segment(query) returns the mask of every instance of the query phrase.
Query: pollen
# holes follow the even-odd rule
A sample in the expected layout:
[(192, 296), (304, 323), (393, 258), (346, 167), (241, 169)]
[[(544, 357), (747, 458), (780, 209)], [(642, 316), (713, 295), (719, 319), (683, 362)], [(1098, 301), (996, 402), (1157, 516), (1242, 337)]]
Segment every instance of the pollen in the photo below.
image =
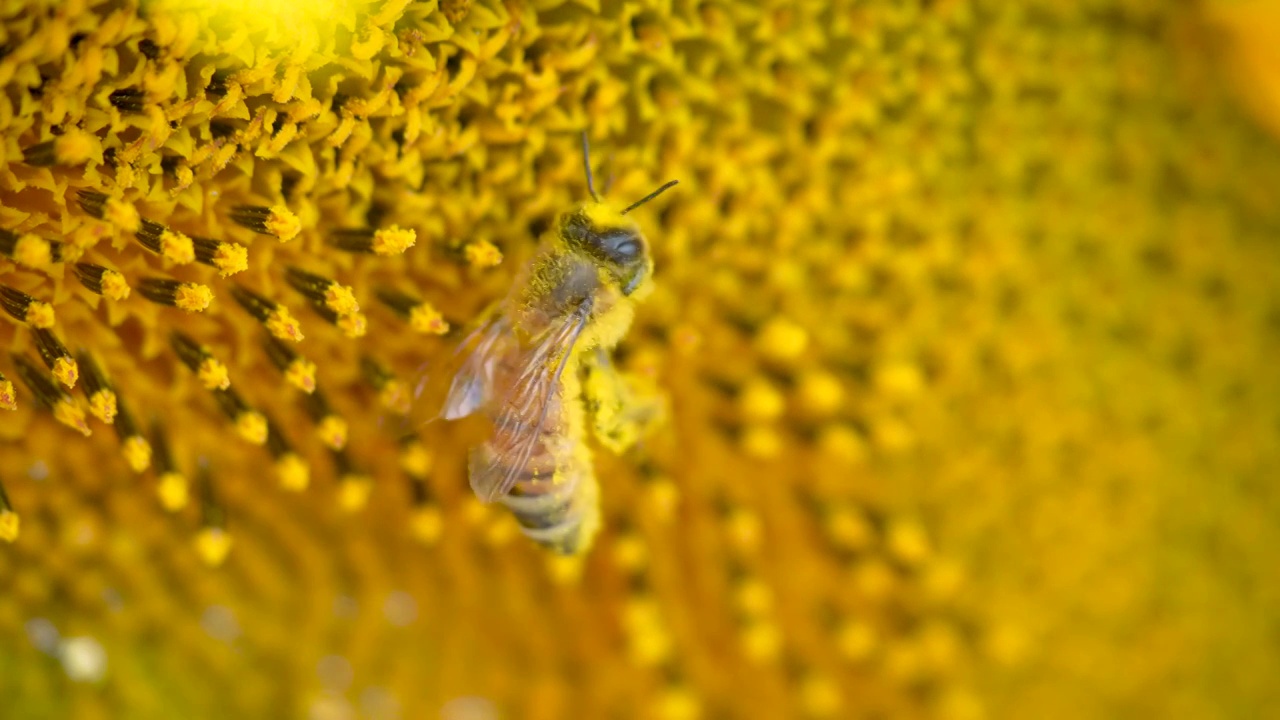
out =
[(316, 380), (315, 376), (316, 370), (315, 364), (305, 358), (299, 357), (289, 363), (285, 371), (285, 379), (293, 386), (306, 393), (314, 392), (316, 385)]
[(306, 489), (310, 483), (310, 469), (306, 461), (296, 454), (291, 452), (282, 455), (275, 462), (277, 477), (281, 487), (286, 490), (293, 492), (300, 492)]
[(416, 332), (435, 335), (444, 335), (449, 331), (450, 326), (441, 313), (433, 307), (427, 304), (420, 304), (411, 309), (409, 319), (410, 325)]
[(304, 338), (301, 327), (297, 320), (292, 317), (287, 308), (280, 306), (271, 311), (266, 320), (265, 325), (274, 337), (299, 342)]
[(161, 505), (167, 512), (176, 512), (187, 506), (189, 499), (189, 490), (186, 478), (177, 472), (168, 472), (160, 475), (156, 490)]
[(232, 538), (226, 530), (216, 527), (207, 527), (201, 529), (197, 534), (195, 540), (195, 549), (201, 560), (209, 567), (220, 567), (225, 561), (229, 554), (232, 547)]
[(40, 301), (36, 301), (31, 303), (25, 314), (25, 319), (32, 327), (46, 329), (54, 327), (54, 311), (51, 305)]
[(236, 432), (245, 440), (255, 445), (261, 445), (266, 442), (267, 430), (267, 423), (265, 418), (261, 413), (251, 410), (247, 410), (238, 414), (234, 419)]
[(416, 244), (416, 234), (414, 230), (401, 228), (397, 226), (392, 226), (387, 228), (375, 231), (372, 243), (372, 249), (374, 253), (385, 256), (401, 254)]
[(253, 206), (240, 206), (232, 210), (230, 217), (236, 223), (257, 233), (274, 236), (283, 242), (293, 239), (301, 231), (301, 223), (297, 216), (282, 204), (269, 207)]
[(346, 446), (348, 434), (348, 426), (345, 420), (335, 415), (330, 414), (323, 417), (318, 421), (316, 429), (317, 435), (325, 445), (335, 450), (340, 450)]
[(15, 244), (12, 256), (15, 261), (25, 266), (38, 269), (48, 267), (53, 261), (53, 250), (50, 242), (38, 236), (28, 234), (19, 237)]
[(478, 268), (490, 268), (498, 265), (502, 262), (503, 256), (500, 250), (493, 244), (485, 239), (466, 244), (464, 251), (464, 256), (468, 265)]
[(792, 363), (803, 355), (809, 345), (809, 336), (805, 329), (794, 322), (783, 318), (779, 318), (771, 321), (763, 327), (755, 340), (757, 351), (765, 358), (780, 363)]
[(230, 385), (230, 379), (227, 367), (214, 357), (206, 357), (201, 360), (197, 370), (197, 376), (204, 387), (211, 390), (226, 390)]
[(0, 541), (12, 543), (18, 539), (20, 532), (20, 519), (18, 514), (8, 509), (0, 509)]
[(13, 410), (17, 410), (17, 398), (13, 382), (0, 375), (0, 409)]
[[(1265, 717), (1280, 651), (1259, 629), (1273, 624), (1280, 464), (1280, 383), (1272, 366), (1280, 336), (1280, 100), (1273, 12), (1260, 3), (1065, 3), (694, 1), (67, 2), (9, 2), (0, 19), (0, 331), (10, 352), (0, 357), (0, 436), (0, 533), (21, 512), (22, 540), (0, 544), (0, 636), (30, 638), (3, 659), (5, 717), (196, 715), (214, 703), (233, 716), (271, 716), (274, 698), (301, 698), (303, 716), (638, 715), (675, 720), (730, 717), (1034, 717), (1080, 711), (1083, 697), (1143, 718), (1216, 707)], [(516, 437), (548, 389), (549, 423), (519, 492), (571, 489), (596, 542), (583, 556), (560, 557), (527, 538), (510, 506), (480, 503), (470, 488), (470, 448)], [(66, 638), (98, 637), (110, 665), (101, 689), (57, 663)], [(634, 228), (644, 239), (643, 291), (620, 297), (614, 285), (641, 277), (598, 254)], [(542, 338), (560, 341), (562, 304), (591, 298), (592, 316), (568, 355), (544, 358)], [(430, 422), (468, 376), (487, 386), (471, 419)], [(1177, 569), (1153, 614), (1148, 568)], [(574, 211), (583, 210), (606, 246), (580, 242)], [(410, 686), (453, 656), (447, 682)], [(1213, 545), (1164, 541), (1191, 528)], [(617, 338), (607, 374), (591, 362)], [(486, 334), (493, 312), (514, 326)]]
[(125, 438), (122, 443), (122, 452), (128, 466), (136, 473), (142, 473), (150, 466), (152, 454), (151, 447), (145, 438), (137, 435), (132, 435)]
[(69, 399), (64, 398), (57, 400), (53, 408), (53, 413), (57, 421), (79, 432), (86, 437), (91, 436), (91, 431), (86, 422), (85, 414), (81, 407)]

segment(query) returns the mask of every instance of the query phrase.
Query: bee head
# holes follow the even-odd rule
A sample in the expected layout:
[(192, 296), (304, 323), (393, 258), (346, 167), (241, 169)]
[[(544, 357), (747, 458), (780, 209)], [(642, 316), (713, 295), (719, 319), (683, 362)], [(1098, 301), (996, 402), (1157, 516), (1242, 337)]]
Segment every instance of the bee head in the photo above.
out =
[(631, 295), (642, 283), (649, 273), (651, 266), (648, 245), (636, 224), (618, 212), (600, 203), (589, 203), (563, 215), (560, 220), (560, 235), (570, 248), (583, 254), (609, 271), (620, 287), (623, 295)]
[(656, 197), (677, 183), (673, 179), (643, 198), (620, 210), (601, 202), (595, 190), (592, 175), (587, 134), (584, 130), (582, 137), (584, 167), (588, 190), (594, 200), (567, 214), (560, 219), (560, 235), (568, 245), (608, 269), (624, 295), (629, 296), (641, 285), (652, 269), (648, 246), (637, 225), (625, 216), (632, 210)]

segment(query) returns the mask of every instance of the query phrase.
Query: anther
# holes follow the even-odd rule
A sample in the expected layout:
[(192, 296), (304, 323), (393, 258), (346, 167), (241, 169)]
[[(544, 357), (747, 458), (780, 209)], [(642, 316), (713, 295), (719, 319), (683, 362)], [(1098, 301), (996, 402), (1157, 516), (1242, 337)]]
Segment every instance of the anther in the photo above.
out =
[(303, 392), (309, 394), (315, 391), (316, 385), (316, 367), (314, 363), (302, 356), (278, 339), (268, 336), (264, 341), (264, 347), (273, 364), (277, 369), (283, 373), (287, 382)]
[(59, 387), (35, 365), (21, 355), (13, 354), (13, 360), (20, 378), (36, 397), (38, 401), (53, 413), (55, 419), (87, 436), (92, 434), (86, 422), (83, 411), (68, 394)]
[(409, 413), (412, 395), (409, 388), (392, 374), (383, 366), (368, 355), (361, 357), (360, 361), (361, 373), (364, 378), (379, 394), (379, 400), (383, 407), (392, 412), (401, 415), (405, 415)]
[(13, 542), (18, 538), (20, 530), (20, 518), (14, 509), (2, 483), (0, 483), (0, 541)]
[(123, 400), (118, 399), (118, 414), (113, 425), (121, 444), (122, 453), (131, 470), (137, 473), (143, 472), (150, 466), (152, 458), (152, 449), (147, 439), (143, 437)]
[(233, 389), (228, 388), (221, 390), (215, 390), (213, 393), (221, 409), (234, 424), (237, 432), (243, 439), (255, 445), (263, 445), (267, 437), (267, 425), (265, 417), (259, 412), (249, 407)]
[(356, 338), (363, 337), (367, 332), (367, 318), (363, 313), (339, 314), (326, 305), (315, 301), (313, 307), (317, 314), (333, 325), (337, 327), (349, 338)]
[(40, 357), (45, 364), (53, 374), (55, 378), (69, 389), (74, 388), (79, 376), (79, 367), (66, 348), (50, 329), (36, 328), (33, 332)]
[(339, 507), (345, 512), (353, 512), (363, 509), (367, 504), (372, 488), (372, 480), (368, 475), (355, 466), (345, 451), (336, 449), (332, 454), (336, 473), (339, 479)]
[(135, 232), (135, 236), (143, 246), (176, 264), (186, 264), (194, 261), (196, 256), (193, 243), (191, 238), (179, 232), (172, 230), (161, 224), (141, 218), (139, 229)]
[(124, 277), (121, 273), (96, 264), (86, 263), (76, 263), (73, 267), (75, 274), (84, 287), (94, 293), (115, 300), (123, 300), (129, 297), (131, 289)]
[(142, 112), (146, 103), (146, 93), (141, 89), (134, 86), (113, 91), (108, 97), (110, 103), (123, 113), (137, 114)]
[(0, 374), (0, 409), (13, 410), (17, 410), (16, 391), (12, 382), (5, 377), (2, 372)]
[(62, 261), (62, 246), (60, 242), (48, 240), (33, 234), (24, 234), (20, 235), (0, 229), (0, 253), (19, 264), (32, 269), (47, 269), (51, 264)]
[(345, 447), (348, 437), (348, 426), (346, 421), (335, 413), (328, 403), (324, 393), (318, 389), (304, 398), (304, 409), (315, 424), (317, 435), (324, 444), (334, 450), (340, 450)]
[(274, 337), (300, 342), (303, 338), (300, 326), (285, 307), (238, 285), (231, 285), (231, 291), (234, 299), (247, 311), (262, 323)]
[(54, 312), (52, 306), (16, 289), (0, 284), (0, 306), (11, 316), (36, 328), (51, 328), (54, 323)]
[(218, 270), (221, 277), (227, 277), (247, 269), (248, 265), (247, 254), (247, 248), (239, 244), (200, 237), (193, 237), (192, 239), (196, 261), (206, 265), (214, 267)]
[(81, 209), (94, 218), (108, 222), (127, 232), (138, 232), (141, 228), (141, 219), (136, 208), (130, 204), (101, 192), (80, 189), (77, 193), (78, 203)]
[(227, 530), (227, 519), (225, 510), (218, 501), (213, 487), (212, 474), (205, 459), (200, 460), (196, 482), (200, 497), (201, 527), (195, 539), (196, 549), (202, 560), (211, 567), (220, 566), (225, 560), (231, 548), (232, 540)]
[(212, 291), (203, 284), (163, 278), (144, 278), (138, 285), (139, 293), (153, 302), (181, 309), (188, 312), (201, 312), (207, 308), (213, 297)]
[(352, 288), (322, 276), (307, 272), (296, 267), (287, 267), (285, 271), (286, 281), (296, 290), (316, 303), (321, 304), (339, 315), (349, 315), (358, 313), (360, 309)]
[(171, 334), (170, 341), (171, 346), (182, 362), (195, 372), (203, 385), (210, 390), (226, 390), (230, 385), (229, 375), (225, 365), (214, 357), (205, 347), (199, 344), (184, 334), (176, 331)]
[(270, 207), (241, 205), (232, 209), (229, 215), (232, 221), (259, 234), (272, 235), (283, 241), (288, 241), (297, 235), (301, 228), (300, 220), (286, 206), (278, 205)]
[(46, 167), (56, 165), (69, 166), (82, 164), (89, 160), (94, 153), (94, 141), (87, 133), (80, 131), (70, 131), (56, 138), (27, 147), (23, 152), (24, 163), (38, 167)]
[(378, 288), (375, 292), (377, 298), (403, 320), (409, 323), (410, 327), (417, 332), (425, 334), (442, 335), (449, 331), (450, 326), (441, 313), (429, 304), (410, 295), (390, 288)]
[(404, 229), (394, 225), (384, 229), (362, 228), (342, 229), (329, 234), (328, 243), (335, 248), (352, 253), (367, 253), (388, 256), (401, 254), (416, 243), (416, 232), (411, 229)]
[(309, 484), (309, 467), (303, 459), (297, 454), (282, 433), (279, 423), (268, 418), (267, 448), (273, 458), (279, 482), (284, 489), (292, 491), (303, 491)]
[(88, 401), (90, 413), (104, 423), (109, 424), (113, 423), (118, 410), (118, 406), (116, 394), (96, 360), (86, 350), (80, 350), (77, 354), (77, 360), (82, 376), (83, 381), (81, 385), (83, 392)]
[(150, 436), (152, 451), (152, 459), (158, 480), (157, 493), (164, 510), (175, 512), (186, 506), (189, 498), (188, 481), (178, 470), (173, 460), (167, 438), (164, 431), (164, 423), (158, 417), (152, 421)]

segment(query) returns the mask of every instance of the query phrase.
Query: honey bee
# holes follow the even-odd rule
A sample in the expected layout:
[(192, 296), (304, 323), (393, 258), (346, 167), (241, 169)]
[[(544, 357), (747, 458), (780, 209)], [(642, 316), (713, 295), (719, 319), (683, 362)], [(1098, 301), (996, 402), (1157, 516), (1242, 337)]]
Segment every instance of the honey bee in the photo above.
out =
[(610, 353), (631, 326), (635, 303), (650, 291), (653, 264), (646, 239), (628, 213), (677, 184), (673, 179), (624, 209), (601, 200), (594, 190), (587, 139), (583, 134), (583, 159), (591, 199), (561, 214), (508, 294), (459, 348), (469, 351), (452, 380), (440, 417), (450, 421), (480, 412), (492, 423), (487, 439), (469, 452), (470, 488), (483, 503), (499, 502), (511, 512), (527, 537), (564, 556), (585, 553), (599, 527), (599, 488), (584, 434), (588, 413), (598, 439), (616, 451), (635, 439), (634, 426), (646, 412), (633, 406), (624, 384), (610, 363)]

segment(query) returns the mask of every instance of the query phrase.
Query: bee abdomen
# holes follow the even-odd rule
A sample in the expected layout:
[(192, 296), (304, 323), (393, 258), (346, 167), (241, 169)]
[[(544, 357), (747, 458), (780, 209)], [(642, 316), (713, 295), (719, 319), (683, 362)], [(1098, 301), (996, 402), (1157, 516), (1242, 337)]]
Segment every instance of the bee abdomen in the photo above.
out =
[(558, 479), (518, 484), (516, 491), (502, 498), (501, 503), (510, 510), (527, 537), (556, 552), (569, 555), (585, 551), (597, 525), (598, 503), (596, 483), (591, 467), (581, 466), (560, 469)]

